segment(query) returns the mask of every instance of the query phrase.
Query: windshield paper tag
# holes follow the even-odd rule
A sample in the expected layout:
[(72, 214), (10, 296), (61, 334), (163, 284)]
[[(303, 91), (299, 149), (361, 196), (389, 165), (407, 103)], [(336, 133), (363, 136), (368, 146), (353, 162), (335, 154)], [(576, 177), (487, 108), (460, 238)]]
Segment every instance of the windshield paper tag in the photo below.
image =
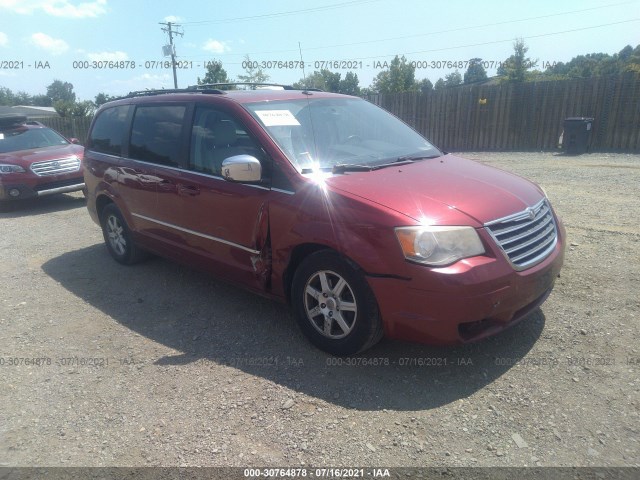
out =
[(263, 110), (259, 111), (256, 111), (256, 113), (264, 125), (268, 127), (275, 126), (299, 126), (300, 124), (292, 113), (288, 110)]
[(0, 133), (0, 140), (3, 140), (4, 138), (4, 134), (2, 133)]

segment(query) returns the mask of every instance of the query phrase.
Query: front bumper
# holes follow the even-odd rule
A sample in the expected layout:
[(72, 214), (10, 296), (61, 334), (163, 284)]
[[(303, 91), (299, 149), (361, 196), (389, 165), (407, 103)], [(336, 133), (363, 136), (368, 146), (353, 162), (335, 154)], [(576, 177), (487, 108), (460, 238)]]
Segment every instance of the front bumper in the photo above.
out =
[(434, 344), (456, 344), (476, 341), (495, 334), (517, 323), (542, 304), (551, 291), (564, 261), (565, 229), (558, 221), (558, 241), (556, 247), (546, 259), (534, 267), (521, 271), (515, 271), (504, 258), (478, 257), (461, 261), (451, 267), (439, 269), (429, 269), (419, 265), (408, 265), (408, 280), (372, 276), (367, 279), (377, 299), (383, 320), (386, 335), (391, 338)]
[(0, 200), (24, 200), (30, 198), (77, 191), (83, 190), (85, 186), (83, 178), (73, 178), (65, 180), (32, 185), (22, 183), (10, 184), (0, 184)]

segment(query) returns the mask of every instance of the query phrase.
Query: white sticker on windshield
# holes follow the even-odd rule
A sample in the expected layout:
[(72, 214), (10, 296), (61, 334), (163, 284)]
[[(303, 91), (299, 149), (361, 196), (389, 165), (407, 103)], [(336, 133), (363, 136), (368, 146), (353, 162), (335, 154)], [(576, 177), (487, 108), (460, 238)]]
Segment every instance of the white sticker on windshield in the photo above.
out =
[(0, 140), (3, 140), (4, 138), (4, 134), (2, 133), (0, 133)]
[(266, 127), (274, 126), (299, 126), (300, 124), (292, 113), (288, 110), (260, 110), (255, 112)]

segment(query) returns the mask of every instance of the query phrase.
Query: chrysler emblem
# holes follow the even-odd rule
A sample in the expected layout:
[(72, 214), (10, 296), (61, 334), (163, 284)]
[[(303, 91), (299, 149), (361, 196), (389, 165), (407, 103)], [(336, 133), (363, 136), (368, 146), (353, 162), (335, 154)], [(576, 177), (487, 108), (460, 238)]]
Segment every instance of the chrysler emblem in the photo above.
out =
[(54, 161), (53, 163), (52, 161), (52, 166), (57, 168), (57, 167), (61, 166), (60, 165), (58, 161)]
[(535, 214), (534, 210), (529, 207), (526, 209), (528, 217), (530, 220), (534, 220), (535, 216)]

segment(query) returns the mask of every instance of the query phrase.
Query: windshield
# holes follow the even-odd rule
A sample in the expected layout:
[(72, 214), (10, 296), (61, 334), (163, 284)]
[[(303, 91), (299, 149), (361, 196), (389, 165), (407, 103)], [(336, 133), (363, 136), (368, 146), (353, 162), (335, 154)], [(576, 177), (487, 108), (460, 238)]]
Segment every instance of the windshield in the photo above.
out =
[(52, 146), (67, 145), (69, 142), (63, 137), (51, 129), (45, 128), (38, 128), (34, 129), (20, 128), (22, 129), (4, 130), (0, 130), (0, 153), (6, 153), (10, 152), (48, 147)]
[(400, 160), (405, 157), (416, 159), (441, 155), (441, 152), (408, 126), (384, 110), (364, 100), (355, 98), (329, 98), (307, 99), (277, 101), (248, 104), (247, 108), (264, 127), (285, 153), (294, 166), (303, 173), (318, 169), (331, 169), (337, 165), (376, 166)]

